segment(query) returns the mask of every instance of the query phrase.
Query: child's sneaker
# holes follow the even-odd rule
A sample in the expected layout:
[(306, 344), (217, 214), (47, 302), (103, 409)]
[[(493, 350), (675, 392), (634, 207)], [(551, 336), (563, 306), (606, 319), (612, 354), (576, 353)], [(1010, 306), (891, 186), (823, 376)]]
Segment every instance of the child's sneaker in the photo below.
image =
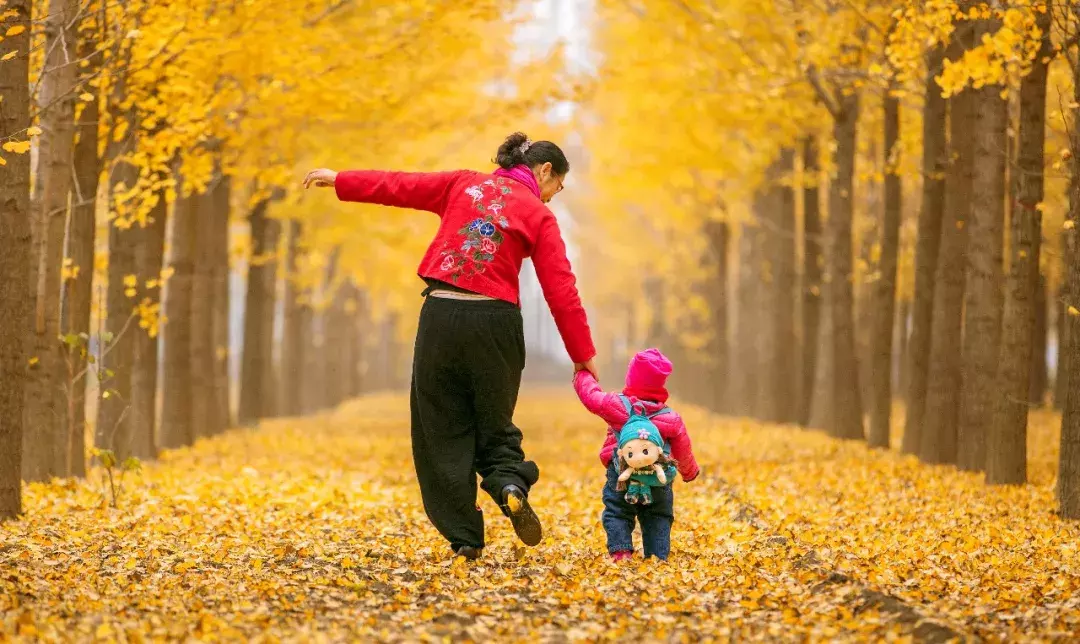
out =
[(613, 562), (617, 562), (616, 563), (631, 559), (633, 555), (633, 552), (628, 550), (614, 552), (610, 555)]

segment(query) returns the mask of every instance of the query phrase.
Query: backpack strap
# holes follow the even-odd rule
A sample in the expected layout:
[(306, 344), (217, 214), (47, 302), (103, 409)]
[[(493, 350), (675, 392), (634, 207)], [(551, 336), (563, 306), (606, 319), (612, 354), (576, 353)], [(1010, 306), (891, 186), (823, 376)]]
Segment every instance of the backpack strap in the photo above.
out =
[(673, 410), (669, 407), (665, 406), (657, 411), (647, 415), (647, 418), (651, 419), (657, 416), (669, 413)]
[(618, 397), (623, 404), (628, 416), (634, 416), (634, 411), (632, 405), (629, 399), (624, 394), (619, 394)]

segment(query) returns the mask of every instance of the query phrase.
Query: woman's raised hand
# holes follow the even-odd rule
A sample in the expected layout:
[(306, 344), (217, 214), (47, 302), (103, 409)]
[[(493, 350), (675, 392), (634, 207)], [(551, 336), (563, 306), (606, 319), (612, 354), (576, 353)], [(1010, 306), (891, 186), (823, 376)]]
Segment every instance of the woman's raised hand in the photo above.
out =
[(329, 169), (321, 168), (310, 171), (306, 176), (303, 182), (303, 187), (306, 189), (313, 185), (317, 187), (334, 187), (338, 173)]
[(580, 371), (588, 371), (597, 381), (599, 380), (597, 372), (592, 358), (584, 363), (574, 363), (575, 374)]

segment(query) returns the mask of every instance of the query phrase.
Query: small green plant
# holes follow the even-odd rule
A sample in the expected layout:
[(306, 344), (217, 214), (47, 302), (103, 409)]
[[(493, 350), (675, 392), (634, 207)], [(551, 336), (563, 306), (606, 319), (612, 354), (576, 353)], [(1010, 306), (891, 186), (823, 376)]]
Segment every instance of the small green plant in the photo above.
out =
[(127, 473), (141, 470), (142, 464), (136, 457), (130, 456), (117, 466), (117, 457), (112, 450), (94, 449), (93, 453), (100, 463), (105, 473), (102, 482), (102, 501), (117, 509), (119, 496), (122, 492), (124, 478)]

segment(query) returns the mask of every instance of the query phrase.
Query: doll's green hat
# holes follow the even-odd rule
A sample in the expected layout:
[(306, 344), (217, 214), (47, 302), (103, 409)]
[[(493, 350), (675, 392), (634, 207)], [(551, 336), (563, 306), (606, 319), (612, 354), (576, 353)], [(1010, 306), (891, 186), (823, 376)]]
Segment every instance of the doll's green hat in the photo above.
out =
[(659, 447), (663, 448), (664, 443), (659, 431), (653, 422), (645, 416), (633, 415), (621, 429), (618, 438), (618, 445), (619, 449), (623, 448), (629, 441), (638, 439), (650, 441)]

